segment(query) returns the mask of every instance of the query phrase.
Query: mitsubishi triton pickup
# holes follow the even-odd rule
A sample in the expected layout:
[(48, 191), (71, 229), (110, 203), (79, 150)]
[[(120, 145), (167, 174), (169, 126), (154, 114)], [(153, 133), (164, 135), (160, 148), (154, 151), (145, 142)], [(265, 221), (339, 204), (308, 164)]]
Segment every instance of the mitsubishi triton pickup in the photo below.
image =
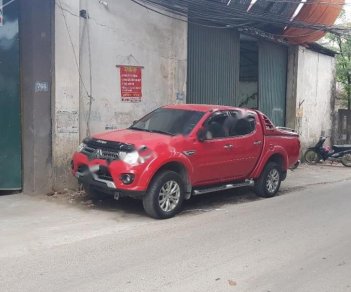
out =
[(79, 146), (72, 159), (72, 172), (89, 195), (109, 194), (116, 199), (126, 196), (142, 200), (144, 209), (149, 216), (160, 219), (169, 218), (175, 215), (180, 211), (183, 202), (193, 196), (246, 186), (253, 187), (259, 197), (272, 197), (278, 192), (281, 182), (286, 179), (288, 169), (298, 165), (300, 152), (300, 143), (298, 134), (289, 129), (275, 127), (268, 117), (259, 111), (226, 106), (177, 104), (158, 108), (134, 123), (127, 129), (110, 131), (85, 138)]

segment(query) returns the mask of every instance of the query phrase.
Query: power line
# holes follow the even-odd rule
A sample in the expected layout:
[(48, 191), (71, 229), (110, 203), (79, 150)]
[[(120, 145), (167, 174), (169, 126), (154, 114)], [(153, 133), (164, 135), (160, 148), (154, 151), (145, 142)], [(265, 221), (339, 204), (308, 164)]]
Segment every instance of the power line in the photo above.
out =
[[(292, 11), (290, 15), (275, 14), (269, 11), (267, 12), (264, 6), (262, 12), (262, 7), (254, 5), (249, 11), (243, 10), (243, 4), (239, 4), (234, 2), (207, 0), (173, 0), (169, 1), (161, 0), (130, 0), (139, 5), (154, 12), (170, 17), (175, 18), (181, 17), (183, 22), (185, 18), (190, 22), (194, 22), (201, 25), (212, 23), (216, 27), (236, 27), (249, 25), (259, 29), (262, 25), (269, 25), (280, 28), (282, 32), (285, 26), (309, 29), (317, 31), (331, 32), (336, 34), (349, 33), (348, 29), (343, 32), (343, 28), (318, 24), (312, 24), (297, 20), (291, 20), (291, 14), (295, 11)], [(270, 8), (277, 3), (292, 3), (296, 5), (301, 4), (306, 4), (302, 1), (264, 1), (267, 2), (272, 2)], [(318, 2), (324, 4), (331, 3), (323, 0)]]

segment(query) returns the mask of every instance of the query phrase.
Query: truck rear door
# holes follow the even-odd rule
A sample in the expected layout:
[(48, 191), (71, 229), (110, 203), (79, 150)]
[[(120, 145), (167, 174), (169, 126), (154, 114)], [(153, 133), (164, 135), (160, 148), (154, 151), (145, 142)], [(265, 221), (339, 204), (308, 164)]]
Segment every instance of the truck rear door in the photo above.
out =
[[(261, 124), (256, 113), (252, 112), (243, 112), (240, 116), (234, 119), (229, 132), (231, 148), (228, 154), (228, 172), (232, 174), (232, 179), (237, 179), (246, 178), (252, 172), (258, 161), (262, 151), (264, 137)], [(228, 114), (233, 117), (237, 116), (239, 112), (233, 111)]]

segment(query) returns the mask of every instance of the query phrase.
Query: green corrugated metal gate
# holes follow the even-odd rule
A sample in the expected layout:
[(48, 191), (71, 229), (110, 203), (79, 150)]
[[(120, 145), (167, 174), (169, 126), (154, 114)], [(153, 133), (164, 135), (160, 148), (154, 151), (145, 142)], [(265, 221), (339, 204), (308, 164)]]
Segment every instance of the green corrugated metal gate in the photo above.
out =
[(19, 50), (18, 17), (18, 1), (0, 0), (0, 5), (4, 5), (3, 13), (4, 15), (3, 22), (0, 26), (0, 190), (16, 190), (21, 189), (22, 185), (21, 169), (21, 133), (20, 110), (19, 77)]
[[(238, 104), (239, 75), (240, 63), (240, 34), (234, 30), (220, 29), (188, 24), (188, 71), (187, 94), (187, 103), (214, 104), (230, 105), (234, 106)], [(258, 44), (259, 48), (258, 53), (258, 99), (259, 109), (269, 116), (276, 125), (285, 126), (286, 83), (287, 69), (287, 48), (277, 44), (260, 40)]]
[(235, 105), (239, 79), (239, 63), (240, 49), (239, 34), (232, 30), (218, 29), (189, 24), (188, 29), (188, 71), (187, 94), (187, 103), (214, 104), (218, 104)]
[(287, 47), (264, 41), (260, 41), (259, 46), (259, 109), (267, 115), (273, 121), (275, 125), (284, 126), (285, 124), (286, 91), (287, 73)]

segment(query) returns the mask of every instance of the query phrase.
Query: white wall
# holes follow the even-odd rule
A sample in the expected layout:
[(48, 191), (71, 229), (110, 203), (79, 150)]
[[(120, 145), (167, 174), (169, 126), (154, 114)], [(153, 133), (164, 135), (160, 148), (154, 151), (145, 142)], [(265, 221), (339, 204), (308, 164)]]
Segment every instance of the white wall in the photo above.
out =
[(243, 106), (249, 108), (257, 108), (258, 106), (257, 98), (258, 96), (258, 82), (239, 81), (239, 87), (238, 92), (239, 90), (238, 97), (239, 95), (238, 102), (239, 106), (242, 102), (246, 101), (247, 98), (255, 94), (257, 94), (256, 95), (255, 99), (249, 99), (247, 104)]
[[(128, 126), (135, 120), (161, 105), (178, 102), (185, 102), (186, 82), (187, 34), (187, 24), (149, 11), (129, 0), (108, 1), (108, 8), (102, 5), (97, 1), (81, 0), (81, 9), (86, 9), (90, 17), (87, 21), (81, 18), (80, 33), (80, 42), (81, 46), (80, 61), (82, 76), (88, 90), (92, 90), (92, 99), (91, 112), (89, 108), (89, 100), (81, 83), (80, 124), (80, 135), (82, 139), (89, 132), (93, 134), (113, 128), (123, 128)], [(142, 71), (142, 101), (139, 103), (121, 102), (119, 69), (115, 65), (139, 65), (145, 67)], [(177, 101), (177, 95), (185, 98)], [(87, 121), (90, 114), (90, 122)], [(90, 125), (89, 131), (86, 127)]]
[(52, 137), (53, 141), (52, 148), (54, 187), (54, 188), (59, 189), (63, 186), (73, 185), (73, 179), (70, 173), (69, 163), (73, 152), (76, 148), (79, 142), (79, 77), (77, 65), (79, 61), (79, 18), (66, 11), (71, 11), (78, 16), (79, 12), (79, 1), (73, 0), (56, 0), (55, 11), (55, 40), (54, 44), (55, 48), (55, 55), (54, 59), (55, 65), (53, 92), (54, 99), (52, 103), (53, 129)]
[(335, 58), (309, 50), (303, 47), (298, 47), (298, 54), (297, 76), (296, 91), (296, 128), (300, 136), (303, 148), (305, 148), (316, 142), (321, 135), (331, 135), (332, 125), (332, 104), (333, 90), (335, 82)]
[[(107, 0), (108, 6), (101, 4), (97, 1), (85, 0), (56, 0), (55, 11), (55, 79), (53, 109), (53, 163), (56, 188), (75, 185), (70, 173), (69, 164), (72, 154), (82, 138), (89, 134), (93, 134), (110, 129), (127, 127), (136, 119), (140, 118), (148, 112), (162, 105), (172, 103), (185, 102), (187, 61), (187, 23), (152, 12), (128, 0)], [(134, 65), (143, 66), (142, 77), (142, 89), (143, 97), (140, 103), (121, 102), (119, 69), (115, 65)], [(87, 11), (89, 18), (85, 19), (79, 16), (82, 9)]]

